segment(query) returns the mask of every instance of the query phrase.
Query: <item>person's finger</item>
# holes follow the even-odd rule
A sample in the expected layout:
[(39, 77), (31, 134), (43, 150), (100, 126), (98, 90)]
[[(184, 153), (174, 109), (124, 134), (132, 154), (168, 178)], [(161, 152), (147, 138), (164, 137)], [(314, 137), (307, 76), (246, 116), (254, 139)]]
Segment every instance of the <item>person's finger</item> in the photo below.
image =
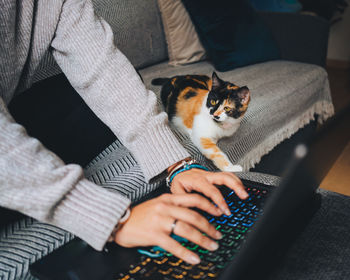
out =
[[(213, 185), (206, 180), (199, 180), (197, 185), (193, 185), (193, 189), (202, 193), (213, 201), (222, 211), (224, 213), (227, 215), (231, 215), (231, 213), (227, 204), (218, 188)], [(197, 187), (201, 185), (201, 188)]]
[(175, 240), (169, 236), (165, 234), (164, 235), (158, 236), (157, 239), (157, 245), (161, 247), (165, 250), (171, 253), (177, 257), (182, 259), (188, 263), (192, 264), (196, 264), (200, 263), (200, 259), (199, 256), (183, 246)]
[(183, 194), (187, 193), (185, 189), (181, 186), (181, 183), (177, 181), (173, 181), (171, 185), (171, 192), (175, 194)]
[(221, 209), (217, 207), (207, 199), (204, 197), (198, 194), (190, 194), (186, 193), (182, 195), (180, 194), (175, 195), (171, 195), (169, 198), (172, 204), (179, 206), (188, 207), (195, 207), (208, 213), (212, 215), (217, 216), (222, 215), (223, 213)]
[(186, 208), (177, 206), (169, 205), (168, 212), (171, 217), (175, 220), (181, 221), (192, 226), (193, 226), (209, 236), (216, 239), (220, 239), (222, 237), (221, 233), (216, 230), (214, 226), (209, 223), (208, 220), (201, 215), (197, 212), (193, 210)]
[(209, 181), (213, 184), (220, 185), (224, 185), (231, 189), (235, 191), (239, 198), (244, 199), (248, 198), (248, 194), (245, 189), (242, 182), (241, 181), (237, 176), (232, 173), (226, 172), (213, 172), (207, 177)]
[[(185, 222), (179, 220), (176, 224), (175, 228), (173, 232), (177, 235), (187, 239), (188, 240), (208, 250), (212, 251), (217, 250), (219, 246), (218, 243), (204, 235), (197, 229), (191, 225)], [(215, 230), (215, 228), (212, 229)]]

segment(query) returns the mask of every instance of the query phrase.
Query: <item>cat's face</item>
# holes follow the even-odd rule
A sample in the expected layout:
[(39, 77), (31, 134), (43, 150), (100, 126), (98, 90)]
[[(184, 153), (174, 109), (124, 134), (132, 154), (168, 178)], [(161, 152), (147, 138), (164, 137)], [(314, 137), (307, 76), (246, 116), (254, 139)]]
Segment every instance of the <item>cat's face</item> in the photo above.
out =
[(239, 87), (232, 83), (224, 81), (218, 78), (217, 74), (213, 71), (212, 80), (212, 88), (208, 95), (207, 101), (206, 105), (208, 109), (210, 114), (215, 122), (220, 123), (232, 120), (242, 118), (247, 109), (250, 99), (250, 93), (248, 87), (244, 86), (243, 87)]

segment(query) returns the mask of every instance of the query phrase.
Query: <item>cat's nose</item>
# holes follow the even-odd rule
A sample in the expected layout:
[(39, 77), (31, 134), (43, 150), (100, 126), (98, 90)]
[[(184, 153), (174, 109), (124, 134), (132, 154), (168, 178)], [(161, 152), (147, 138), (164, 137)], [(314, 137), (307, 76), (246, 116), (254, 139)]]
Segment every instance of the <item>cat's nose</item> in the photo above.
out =
[(220, 117), (216, 115), (214, 115), (215, 120), (216, 119), (219, 119)]

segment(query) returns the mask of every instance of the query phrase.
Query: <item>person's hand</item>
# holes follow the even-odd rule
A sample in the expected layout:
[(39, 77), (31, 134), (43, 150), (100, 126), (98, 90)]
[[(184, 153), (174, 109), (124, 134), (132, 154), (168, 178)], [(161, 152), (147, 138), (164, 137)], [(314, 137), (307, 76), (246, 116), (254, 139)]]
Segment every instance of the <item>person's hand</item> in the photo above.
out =
[[(117, 231), (114, 237), (114, 241), (118, 244), (125, 247), (148, 246), (159, 246), (167, 251), (191, 264), (196, 264), (200, 262), (199, 256), (187, 249), (174, 239), (169, 236), (173, 233), (197, 244), (204, 248), (212, 251), (218, 249), (218, 244), (212, 239), (221, 239), (221, 234), (204, 217), (194, 210), (189, 209), (189, 207), (195, 207), (216, 216), (220, 215), (221, 211), (205, 198), (197, 194), (164, 194), (159, 197), (140, 204), (131, 209), (130, 217)], [(201, 233), (208, 234), (205, 236)]]
[(237, 176), (232, 173), (228, 172), (210, 172), (199, 169), (194, 168), (189, 170), (181, 172), (175, 176), (171, 183), (171, 192), (175, 194), (180, 194), (187, 193), (192, 191), (196, 191), (202, 193), (209, 198), (227, 215), (231, 214), (229, 209), (221, 193), (215, 185), (224, 185), (231, 189), (235, 191), (239, 198), (244, 199), (248, 198), (248, 194), (245, 190), (243, 185), (241, 181)]

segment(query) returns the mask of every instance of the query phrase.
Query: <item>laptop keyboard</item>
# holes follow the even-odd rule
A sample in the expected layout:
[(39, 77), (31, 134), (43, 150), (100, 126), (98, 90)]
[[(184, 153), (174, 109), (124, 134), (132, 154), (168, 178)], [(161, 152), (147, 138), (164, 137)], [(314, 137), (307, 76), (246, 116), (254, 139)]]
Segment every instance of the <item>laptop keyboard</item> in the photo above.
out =
[(260, 187), (245, 187), (249, 194), (249, 198), (245, 200), (239, 199), (232, 190), (224, 196), (227, 203), (231, 211), (231, 216), (223, 215), (219, 217), (212, 216), (206, 213), (201, 213), (222, 233), (223, 237), (219, 242), (219, 248), (215, 251), (209, 251), (179, 236), (172, 236), (180, 243), (200, 256), (201, 260), (200, 264), (196, 265), (191, 265), (156, 246), (148, 250), (139, 250), (140, 256), (140, 260), (134, 264), (130, 265), (129, 269), (125, 273), (121, 273), (114, 279), (123, 280), (150, 279), (155, 280), (160, 279), (164, 280), (177, 279), (216, 279), (222, 269), (233, 259), (243, 243), (246, 235), (260, 215), (269, 189)]

